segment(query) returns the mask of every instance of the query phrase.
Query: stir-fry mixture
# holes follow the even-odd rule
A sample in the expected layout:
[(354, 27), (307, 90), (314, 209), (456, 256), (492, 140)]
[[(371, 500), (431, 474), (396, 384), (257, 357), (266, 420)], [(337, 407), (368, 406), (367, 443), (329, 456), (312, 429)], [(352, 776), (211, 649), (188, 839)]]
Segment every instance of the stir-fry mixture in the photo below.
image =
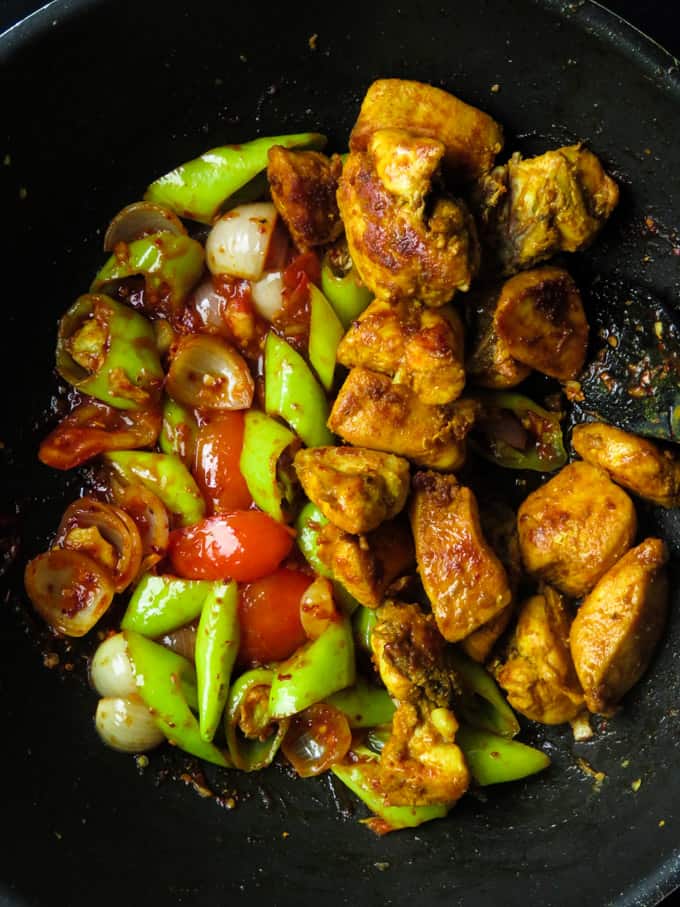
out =
[(87, 464), (92, 491), (68, 505), (49, 550), (30, 560), (24, 577), (29, 598), (56, 634), (92, 638), (91, 681), (100, 696), (95, 723), (104, 742), (123, 752), (144, 753), (165, 742), (227, 770), (256, 771), (282, 756), (303, 778), (330, 771), (370, 807), (372, 830), (383, 833), (443, 816), (469, 788), (523, 778), (548, 766), (548, 755), (517, 740), (520, 716), (543, 724), (583, 723), (588, 712), (610, 717), (647, 668), (667, 617), (667, 554), (663, 539), (639, 537), (633, 496), (670, 508), (680, 503), (680, 461), (656, 443), (598, 420), (579, 423), (565, 449), (564, 418), (586, 360), (589, 328), (578, 287), (561, 262), (592, 244), (617, 203), (618, 188), (591, 150), (576, 144), (526, 159), (516, 152), (497, 165), (503, 130), (491, 117), (436, 87), (387, 78), (370, 85), (350, 136), (348, 154), (325, 156), (325, 137), (313, 133), (271, 137), (211, 150), (151, 183), (144, 197), (116, 215), (105, 234), (106, 263), (60, 321), (55, 365), (69, 387), (70, 411), (39, 446), (41, 462), (63, 471)]

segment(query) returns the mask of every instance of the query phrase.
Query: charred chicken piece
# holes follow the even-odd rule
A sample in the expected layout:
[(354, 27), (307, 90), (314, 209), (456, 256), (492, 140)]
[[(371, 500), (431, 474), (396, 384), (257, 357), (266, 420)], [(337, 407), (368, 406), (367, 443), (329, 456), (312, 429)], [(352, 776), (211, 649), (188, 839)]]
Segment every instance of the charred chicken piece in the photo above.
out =
[(300, 251), (308, 251), (311, 247), (332, 242), (342, 234), (343, 226), (337, 204), (336, 195), (339, 177), (342, 171), (342, 162), (338, 155), (329, 158), (317, 151), (297, 151), (274, 145), (268, 152), (267, 176), (274, 204), (287, 227), (295, 244)]
[(669, 451), (663, 451), (652, 442), (607, 424), (597, 422), (578, 425), (572, 431), (572, 444), (574, 449), (584, 460), (605, 470), (614, 481), (640, 497), (667, 508), (680, 507), (680, 458)]
[(518, 514), (518, 530), (523, 563), (528, 573), (556, 587), (572, 598), (585, 595), (628, 549), (634, 540), (637, 524), (635, 509), (629, 496), (611, 481), (604, 470), (584, 462), (575, 462), (565, 467), (553, 478), (528, 496), (520, 507)]
[(650, 538), (625, 554), (601, 579), (583, 602), (572, 625), (570, 637), (571, 649), (577, 673), (584, 690), (587, 707), (591, 712), (611, 715), (620, 700), (646, 671), (665, 624), (668, 598), (668, 582), (665, 567), (669, 556), (664, 542), (656, 538)]
[(317, 447), (299, 450), (294, 459), (295, 471), (308, 498), (315, 503), (330, 521), (348, 533), (359, 534), (374, 531), (384, 520), (393, 518), (403, 509), (409, 489), (410, 474), (408, 461), (391, 454), (355, 447)]
[(370, 86), (363, 101), (359, 116), (350, 136), (350, 150), (355, 151), (366, 151), (371, 137), (376, 131), (389, 128), (406, 129), (416, 134), (439, 140), (444, 146), (444, 163), (447, 171), (463, 180), (471, 180), (490, 170), (495, 157), (502, 149), (503, 139), (501, 127), (490, 116), (441, 89), (415, 81), (395, 79), (379, 79)]
[(496, 673), (497, 680), (506, 693), (510, 705), (519, 712), (532, 720), (547, 724), (559, 724), (574, 719), (584, 709), (584, 698), (573, 663), (569, 645), (569, 635), (571, 616), (561, 595), (549, 587), (545, 587), (542, 594), (530, 597), (521, 607), (506, 661)]
[(396, 384), (388, 377), (363, 368), (353, 368), (338, 393), (328, 421), (329, 428), (350, 444), (394, 453), (407, 458), (420, 465), (443, 470), (456, 470), (464, 464), (466, 450), (465, 439), (473, 424), (479, 407), (476, 402), (462, 398), (448, 405), (425, 405), (406, 385)]
[(531, 267), (559, 252), (572, 252), (584, 249), (591, 243), (618, 203), (618, 185), (605, 172), (596, 155), (578, 144), (549, 151), (535, 158), (524, 159), (516, 152), (508, 162), (480, 179), (474, 192), (473, 207), (478, 218), (482, 239), (496, 259), (495, 263), (504, 274), (512, 274), (519, 270)]
[(449, 306), (431, 309), (415, 301), (403, 301), (395, 303), (375, 299), (349, 329), (338, 347), (337, 360), (347, 367), (363, 366), (388, 375), (397, 383), (409, 386), (425, 404), (445, 404), (457, 399), (463, 391), (465, 380), (463, 357), (464, 332), (462, 322), (456, 311)]
[(350, 153), (342, 171), (337, 197), (352, 260), (362, 280), (376, 297), (393, 301), (402, 298), (415, 298), (427, 305), (440, 306), (450, 300), (456, 290), (467, 290), (479, 267), (479, 251), (475, 223), (464, 202), (448, 197), (435, 197), (431, 188), (446, 147), (438, 140), (418, 136), (404, 130), (386, 129), (372, 133), (366, 151)]
[(512, 358), (533, 369), (560, 380), (575, 378), (581, 370), (585, 361), (588, 339), (588, 325), (578, 289), (572, 278), (563, 268), (543, 267), (523, 272), (506, 281), (501, 290), (494, 317), (494, 324), (498, 336), (504, 344)]
[(510, 603), (512, 595), (507, 576), (502, 564), (483, 536), (475, 497), (470, 489), (458, 484), (454, 476), (422, 471), (414, 477), (410, 513), (419, 572), (440, 632), (450, 642), (459, 641), (492, 619)]
[(530, 367), (516, 360), (511, 354), (508, 345), (498, 332), (495, 321), (495, 313), (502, 285), (496, 284), (472, 291), (466, 307), (472, 325), (470, 349), (466, 362), (466, 372), (474, 384), (485, 388), (501, 390), (514, 387), (523, 381), (531, 372)]

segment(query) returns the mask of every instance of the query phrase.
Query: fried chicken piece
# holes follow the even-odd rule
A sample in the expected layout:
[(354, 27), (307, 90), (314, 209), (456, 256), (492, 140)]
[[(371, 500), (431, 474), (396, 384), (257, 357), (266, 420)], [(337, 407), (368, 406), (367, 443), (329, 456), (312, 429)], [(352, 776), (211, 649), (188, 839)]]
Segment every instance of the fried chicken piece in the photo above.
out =
[(471, 180), (490, 170), (495, 157), (501, 150), (503, 143), (502, 128), (491, 117), (443, 90), (420, 82), (396, 79), (381, 79), (372, 83), (366, 94), (356, 123), (351, 133), (349, 146), (352, 151), (366, 151), (371, 137), (376, 131), (389, 128), (408, 130), (418, 135), (437, 139), (445, 146), (444, 163), (448, 171), (463, 180)]
[(479, 408), (477, 402), (462, 398), (446, 405), (429, 405), (424, 403), (405, 385), (393, 383), (389, 377), (363, 368), (353, 368), (338, 393), (328, 421), (329, 428), (347, 442), (354, 445), (393, 453), (407, 458), (420, 465), (443, 470), (456, 470), (463, 465), (466, 453), (465, 438), (472, 426)]
[(496, 264), (505, 275), (534, 265), (551, 257), (558, 252), (579, 251), (589, 246), (616, 206), (619, 192), (616, 182), (606, 174), (597, 157), (582, 145), (577, 144), (550, 151), (536, 157), (524, 160), (518, 152), (506, 163), (480, 179), (473, 194), (473, 208), (477, 216), (482, 238), (496, 260)]
[(571, 616), (561, 595), (549, 587), (545, 587), (542, 594), (533, 596), (522, 604), (510, 646), (507, 661), (496, 672), (496, 678), (506, 693), (509, 703), (514, 709), (532, 720), (547, 724), (558, 724), (572, 720), (584, 709), (584, 698), (573, 663), (569, 645), (569, 635)]
[(342, 170), (341, 158), (335, 154), (331, 159), (317, 151), (297, 151), (274, 145), (268, 152), (267, 176), (274, 205), (285, 223), (297, 248), (304, 252), (315, 246), (329, 243), (337, 239), (344, 231), (336, 199), (338, 180)]
[(571, 627), (570, 642), (577, 673), (584, 690), (587, 707), (592, 712), (607, 715), (612, 714), (620, 700), (646, 671), (665, 624), (668, 600), (668, 580), (665, 566), (668, 560), (668, 553), (664, 542), (656, 538), (649, 538), (625, 554), (600, 580), (583, 602)]
[(575, 450), (584, 460), (605, 470), (614, 481), (640, 497), (667, 508), (680, 507), (680, 458), (669, 451), (663, 451), (652, 442), (605, 423), (588, 423), (575, 426), (572, 433), (572, 444)]
[(404, 130), (386, 129), (372, 133), (366, 151), (349, 153), (340, 179), (337, 199), (352, 260), (362, 280), (376, 297), (389, 300), (415, 298), (427, 305), (440, 306), (450, 300), (456, 290), (467, 290), (479, 267), (479, 251), (475, 222), (463, 201), (447, 197), (434, 197), (430, 191), (446, 147), (438, 140), (417, 136)]
[(459, 397), (465, 385), (463, 354), (464, 335), (462, 322), (457, 312), (450, 306), (431, 309), (415, 301), (404, 300), (396, 303), (375, 299), (350, 327), (338, 347), (337, 360), (347, 367), (362, 366), (390, 376), (396, 383), (408, 385), (425, 404), (443, 404), (451, 402)]
[(528, 573), (549, 583), (571, 597), (579, 597), (589, 592), (597, 582), (631, 546), (635, 536), (637, 525), (635, 509), (629, 496), (611, 481), (604, 470), (580, 461), (569, 465), (527, 497), (518, 511), (518, 529), (523, 564)]
[(512, 595), (507, 576), (502, 564), (483, 536), (475, 496), (470, 489), (458, 484), (454, 476), (422, 471), (414, 477), (410, 513), (419, 573), (441, 634), (450, 642), (459, 641), (493, 618), (510, 603)]
[(392, 583), (415, 567), (415, 557), (411, 535), (405, 522), (396, 518), (382, 523), (376, 530), (364, 535), (350, 535), (330, 522), (319, 529), (317, 553), (321, 561), (354, 598), (366, 607), (375, 608), (382, 604), (386, 592)]
[(561, 380), (575, 378), (582, 369), (586, 355), (589, 329), (578, 288), (566, 270), (554, 267), (543, 267), (520, 273), (505, 282), (501, 290), (494, 316), (494, 325), (497, 333), (512, 358), (531, 368)]
[(495, 322), (495, 313), (502, 286), (496, 284), (472, 291), (466, 305), (472, 325), (470, 349), (465, 365), (467, 374), (474, 384), (482, 387), (501, 390), (514, 387), (523, 381), (531, 372), (530, 367), (518, 361), (511, 355), (508, 345), (499, 334)]
[(307, 497), (319, 507), (327, 519), (346, 532), (354, 534), (366, 533), (377, 528), (384, 520), (394, 518), (403, 508), (408, 494), (410, 478), (409, 465), (406, 460), (391, 454), (355, 447), (317, 447), (299, 450), (294, 459), (295, 471)]

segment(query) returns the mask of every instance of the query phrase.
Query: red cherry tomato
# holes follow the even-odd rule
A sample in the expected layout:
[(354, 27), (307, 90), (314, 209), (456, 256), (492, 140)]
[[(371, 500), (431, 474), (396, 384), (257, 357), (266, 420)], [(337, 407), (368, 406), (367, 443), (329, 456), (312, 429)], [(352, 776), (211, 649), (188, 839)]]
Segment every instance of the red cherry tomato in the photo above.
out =
[(241, 636), (239, 659), (242, 663), (262, 664), (272, 661), (281, 661), (288, 657), (307, 640), (300, 618), (300, 599), (313, 579), (301, 572), (284, 568), (247, 585), (242, 588), (239, 605)]
[(240, 411), (231, 411), (200, 427), (197, 438), (194, 475), (211, 513), (225, 513), (237, 510), (247, 510), (253, 502), (245, 480), (240, 471), (239, 462), (243, 444), (244, 426), (244, 414)]
[(170, 535), (168, 554), (173, 568), (178, 576), (190, 579), (205, 579), (212, 580), (229, 578), (244, 582), (252, 581), (273, 572), (290, 551), (293, 543), (292, 535), (288, 529), (261, 511), (251, 510), (206, 518), (191, 526), (173, 531)]

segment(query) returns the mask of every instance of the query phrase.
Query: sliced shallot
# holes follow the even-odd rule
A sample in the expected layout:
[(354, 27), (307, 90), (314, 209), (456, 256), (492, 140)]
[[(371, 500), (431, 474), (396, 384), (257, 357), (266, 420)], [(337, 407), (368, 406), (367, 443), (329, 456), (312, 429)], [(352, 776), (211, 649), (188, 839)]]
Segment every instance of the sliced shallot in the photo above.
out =
[(212, 274), (225, 274), (256, 281), (262, 276), (277, 218), (277, 213), (273, 204), (267, 201), (237, 206), (220, 217), (215, 223), (206, 241), (206, 263)]

